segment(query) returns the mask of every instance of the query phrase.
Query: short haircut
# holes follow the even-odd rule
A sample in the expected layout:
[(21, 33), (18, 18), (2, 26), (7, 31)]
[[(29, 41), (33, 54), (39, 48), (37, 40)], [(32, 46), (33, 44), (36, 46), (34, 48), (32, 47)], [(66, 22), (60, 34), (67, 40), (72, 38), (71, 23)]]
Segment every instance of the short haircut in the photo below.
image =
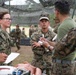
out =
[(4, 19), (3, 18), (5, 14), (9, 14), (9, 12), (7, 11), (3, 12), (0, 12), (0, 19)]
[(65, 1), (59, 1), (55, 2), (55, 9), (59, 11), (62, 15), (67, 14), (69, 14), (70, 9), (70, 5), (67, 1), (63, 0)]

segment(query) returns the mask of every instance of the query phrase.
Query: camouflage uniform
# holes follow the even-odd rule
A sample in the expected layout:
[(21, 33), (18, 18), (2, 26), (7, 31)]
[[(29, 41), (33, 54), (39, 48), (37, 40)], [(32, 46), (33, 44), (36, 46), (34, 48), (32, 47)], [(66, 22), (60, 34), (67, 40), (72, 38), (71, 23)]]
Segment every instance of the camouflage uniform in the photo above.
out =
[(66, 38), (64, 38), (56, 44), (55, 48), (53, 49), (55, 50), (53, 58), (53, 68), (52, 75), (76, 75), (76, 63), (75, 65), (76, 61), (75, 63), (76, 53), (76, 28), (74, 28), (70, 30), (67, 36), (64, 37)]
[(21, 34), (21, 30), (18, 28), (19, 29), (15, 29), (15, 42), (18, 49), (20, 49), (20, 40)]
[(8, 56), (11, 52), (11, 48), (12, 42), (8, 33), (2, 30), (0, 26), (0, 54), (2, 52), (3, 54), (3, 52), (7, 54)]
[[(45, 71), (46, 69), (47, 75), (50, 75), (51, 69), (52, 61), (51, 57), (52, 59), (52, 54), (49, 50), (48, 52), (48, 49), (42, 46), (38, 47), (33, 47), (32, 50), (34, 54), (34, 59), (32, 63), (32, 65), (33, 65), (40, 68), (43, 72), (44, 69)], [(31, 36), (31, 45), (33, 41), (34, 43), (35, 41), (38, 42), (40, 37), (42, 37), (43, 32), (40, 30), (36, 32)], [(48, 31), (45, 35), (44, 33), (44, 38), (45, 38), (50, 41), (52, 40), (52, 39), (55, 35), (52, 31), (48, 30)]]
[(26, 37), (27, 39), (27, 35), (26, 35), (24, 30), (22, 30), (21, 34), (21, 38), (25, 39)]

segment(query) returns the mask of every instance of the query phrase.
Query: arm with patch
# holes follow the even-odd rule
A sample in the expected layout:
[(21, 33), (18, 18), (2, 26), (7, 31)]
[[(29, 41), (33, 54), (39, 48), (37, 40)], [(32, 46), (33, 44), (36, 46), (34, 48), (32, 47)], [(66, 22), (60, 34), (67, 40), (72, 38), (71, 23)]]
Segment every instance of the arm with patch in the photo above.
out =
[(54, 48), (55, 52), (55, 55), (59, 56), (64, 57), (68, 55), (74, 51), (75, 51), (76, 47), (76, 28), (71, 29), (68, 33), (67, 36), (63, 38), (63, 39), (58, 42), (57, 43)]

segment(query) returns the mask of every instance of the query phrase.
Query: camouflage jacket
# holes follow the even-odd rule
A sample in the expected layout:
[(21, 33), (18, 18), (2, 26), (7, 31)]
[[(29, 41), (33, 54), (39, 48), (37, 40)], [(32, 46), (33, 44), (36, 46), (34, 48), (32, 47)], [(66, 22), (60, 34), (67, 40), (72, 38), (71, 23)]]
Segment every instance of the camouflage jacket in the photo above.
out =
[(4, 31), (0, 28), (0, 52), (3, 52), (7, 54), (10, 54), (11, 50), (11, 46), (9, 45), (11, 45), (11, 41), (10, 37), (8, 33)]
[[(42, 38), (42, 34), (44, 34), (44, 38), (45, 38), (50, 41), (52, 40), (55, 35), (55, 33), (50, 30), (45, 34), (40, 30), (38, 30), (38, 31), (34, 33), (31, 37), (31, 46), (33, 42), (38, 42), (40, 38), (41, 36)], [(33, 47), (32, 49), (34, 53), (41, 55), (45, 52), (46, 52), (46, 47), (45, 49), (42, 45), (41, 47)]]
[[(76, 28), (72, 28), (74, 29), (71, 29), (68, 33), (61, 41), (57, 42), (56, 46), (54, 48), (55, 52), (54, 53), (54, 58), (57, 58), (64, 59), (68, 57), (69, 57), (68, 60), (69, 58), (75, 59), (76, 51)], [(72, 58), (72, 57), (73, 57), (74, 58)]]

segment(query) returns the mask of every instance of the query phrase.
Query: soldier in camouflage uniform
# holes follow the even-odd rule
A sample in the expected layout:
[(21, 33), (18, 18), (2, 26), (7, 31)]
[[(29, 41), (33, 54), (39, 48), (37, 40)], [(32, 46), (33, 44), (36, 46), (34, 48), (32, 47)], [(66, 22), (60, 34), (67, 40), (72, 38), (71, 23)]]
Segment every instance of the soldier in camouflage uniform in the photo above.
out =
[(6, 12), (0, 12), (0, 53), (4, 53), (8, 55), (11, 53), (11, 40), (9, 35), (6, 30), (6, 29), (10, 27), (11, 19), (10, 14), (9, 13), (5, 11)]
[(53, 74), (56, 75), (76, 75), (76, 66), (75, 65), (76, 61), (75, 63), (76, 53), (76, 28), (74, 28), (70, 30), (67, 36), (60, 41), (56, 44), (54, 49), (55, 51), (53, 58)]
[(21, 38), (25, 39), (26, 37), (27, 39), (27, 35), (25, 33), (25, 28), (23, 26), (21, 33)]
[(45, 69), (47, 75), (51, 75), (51, 69), (52, 61), (51, 56), (52, 58), (52, 53), (46, 48), (44, 47), (40, 41), (40, 38), (43, 37), (50, 41), (52, 41), (52, 40), (55, 35), (55, 33), (54, 33), (50, 30), (48, 28), (50, 24), (49, 19), (48, 17), (42, 17), (38, 20), (40, 20), (40, 25), (41, 29), (36, 32), (32, 34), (31, 39), (32, 50), (34, 54), (34, 58), (32, 64), (34, 66), (39, 67), (42, 71), (42, 73)]
[[(53, 75), (75, 75), (75, 71), (74, 73), (75, 69), (75, 61), (74, 61), (76, 56), (75, 55), (76, 53), (74, 48), (76, 48), (76, 47), (73, 47), (73, 44), (76, 44), (76, 39), (75, 41), (76, 34), (74, 37), (75, 31), (73, 35), (73, 32), (68, 34), (68, 38), (67, 36), (65, 40), (63, 40), (64, 36), (68, 33), (69, 30), (75, 27), (76, 27), (76, 23), (69, 17), (69, 10), (70, 12), (69, 3), (66, 1), (57, 1), (55, 4), (55, 13), (56, 17), (60, 20), (60, 26), (58, 27), (57, 42), (47, 42), (51, 45), (48, 45), (46, 42), (46, 46), (44, 43), (45, 48), (47, 46), (51, 51), (52, 46), (51, 48), (52, 45), (54, 47), (55, 45), (55, 49), (52, 51), (56, 50), (55, 51), (53, 59)], [(69, 42), (71, 43), (68, 43)]]
[(15, 33), (14, 33), (16, 46), (19, 51), (20, 48), (20, 41), (21, 35), (21, 31), (19, 27), (19, 25), (16, 25)]
[(31, 37), (31, 35), (35, 32), (35, 28), (34, 25), (31, 25), (29, 29), (29, 37)]
[(75, 62), (76, 56), (76, 28), (72, 28), (64, 38), (58, 42), (56, 44), (53, 50), (51, 49), (51, 45), (50, 47), (49, 44), (45, 42), (44, 41), (44, 45), (47, 47), (49, 46), (49, 49), (50, 50), (53, 52), (54, 52), (53, 58), (53, 62), (52, 75), (76, 75), (76, 60)]

